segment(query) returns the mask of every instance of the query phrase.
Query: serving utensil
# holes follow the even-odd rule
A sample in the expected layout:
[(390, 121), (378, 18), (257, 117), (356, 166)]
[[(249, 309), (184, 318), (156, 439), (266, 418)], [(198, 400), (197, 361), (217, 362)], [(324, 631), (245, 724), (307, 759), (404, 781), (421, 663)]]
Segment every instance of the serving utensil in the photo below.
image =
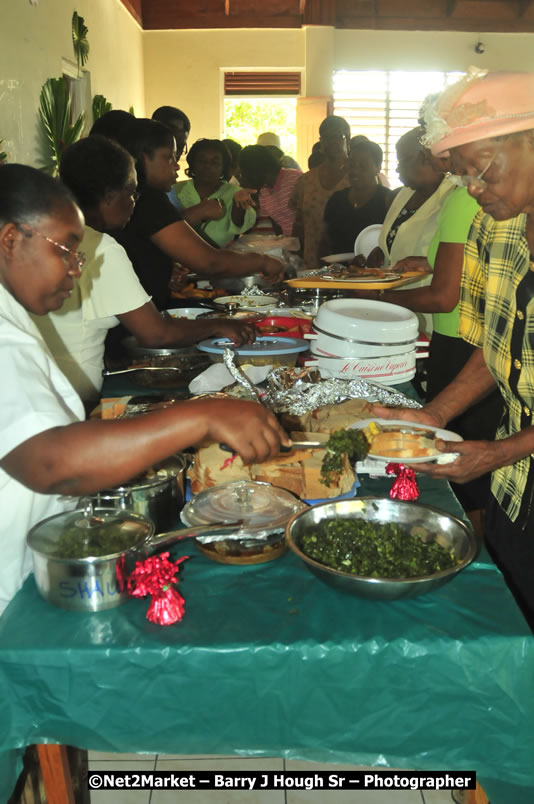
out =
[[(293, 441), (290, 447), (282, 444), (280, 446), (280, 453), (288, 453), (296, 449), (326, 449), (326, 442), (314, 441)], [(231, 446), (225, 443), (220, 443), (219, 446), (221, 450), (233, 453), (235, 452)]]
[(154, 371), (158, 372), (163, 371), (167, 372), (170, 371), (177, 371), (183, 373), (184, 369), (182, 367), (174, 366), (133, 366), (125, 369), (115, 370), (102, 370), (102, 376), (110, 376), (141, 371)]

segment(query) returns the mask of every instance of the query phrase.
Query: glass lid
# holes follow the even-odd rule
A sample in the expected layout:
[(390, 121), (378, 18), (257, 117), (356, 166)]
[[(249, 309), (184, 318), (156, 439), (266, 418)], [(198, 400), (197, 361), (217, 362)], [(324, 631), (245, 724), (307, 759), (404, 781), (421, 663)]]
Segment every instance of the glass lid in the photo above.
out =
[(47, 518), (33, 527), (28, 534), (28, 544), (33, 550), (50, 558), (68, 560), (113, 557), (131, 549), (140, 548), (153, 532), (153, 525), (148, 519), (133, 512), (99, 508), (95, 509), (90, 506), (66, 512)]
[(181, 515), (185, 525), (192, 526), (204, 524), (227, 523), (243, 521), (242, 530), (244, 536), (248, 535), (257, 537), (283, 528), (292, 515), (307, 505), (287, 491), (266, 483), (247, 481), (235, 481), (230, 483), (218, 485), (197, 494), (184, 508)]

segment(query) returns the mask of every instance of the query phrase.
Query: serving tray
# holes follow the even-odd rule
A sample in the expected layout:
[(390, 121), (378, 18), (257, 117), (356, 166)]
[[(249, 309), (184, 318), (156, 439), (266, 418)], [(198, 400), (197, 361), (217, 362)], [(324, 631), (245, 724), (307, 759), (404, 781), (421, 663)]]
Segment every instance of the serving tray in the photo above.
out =
[(321, 289), (344, 290), (372, 290), (391, 289), (399, 287), (426, 276), (420, 272), (405, 272), (399, 279), (391, 280), (385, 280), (381, 282), (374, 279), (370, 281), (361, 280), (353, 282), (344, 280), (322, 279), (318, 276), (285, 280), (285, 283), (292, 288), (301, 289)]

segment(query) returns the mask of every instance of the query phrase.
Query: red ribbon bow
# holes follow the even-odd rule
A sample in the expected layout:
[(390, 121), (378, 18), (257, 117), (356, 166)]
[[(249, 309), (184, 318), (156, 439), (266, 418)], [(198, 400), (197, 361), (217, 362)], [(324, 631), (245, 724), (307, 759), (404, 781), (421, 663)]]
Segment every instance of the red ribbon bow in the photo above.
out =
[(390, 490), (389, 494), (392, 499), (397, 499), (405, 501), (412, 501), (418, 499), (419, 495), (419, 489), (415, 478), (415, 474), (413, 470), (401, 464), (393, 463), (389, 463), (386, 467), (386, 473), (398, 475)]
[(169, 552), (164, 552), (157, 556), (151, 556), (144, 560), (138, 561), (127, 582), (128, 594), (135, 597), (144, 597), (151, 594), (152, 599), (146, 615), (149, 621), (162, 625), (170, 625), (181, 620), (185, 612), (185, 603), (184, 599), (174, 586), (179, 582), (176, 576), (179, 571), (179, 565), (189, 557), (185, 556), (174, 562), (168, 560)]

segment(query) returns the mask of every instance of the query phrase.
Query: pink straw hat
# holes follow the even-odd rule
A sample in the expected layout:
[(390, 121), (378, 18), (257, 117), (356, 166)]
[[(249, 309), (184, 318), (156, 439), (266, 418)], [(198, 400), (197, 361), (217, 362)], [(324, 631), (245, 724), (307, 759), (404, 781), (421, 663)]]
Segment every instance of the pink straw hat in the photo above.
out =
[(443, 156), (452, 148), (475, 141), (534, 128), (534, 73), (514, 72), (489, 72), (471, 68), (466, 76), (424, 104), (423, 113), (426, 131), (424, 141), (431, 149), (433, 154)]

